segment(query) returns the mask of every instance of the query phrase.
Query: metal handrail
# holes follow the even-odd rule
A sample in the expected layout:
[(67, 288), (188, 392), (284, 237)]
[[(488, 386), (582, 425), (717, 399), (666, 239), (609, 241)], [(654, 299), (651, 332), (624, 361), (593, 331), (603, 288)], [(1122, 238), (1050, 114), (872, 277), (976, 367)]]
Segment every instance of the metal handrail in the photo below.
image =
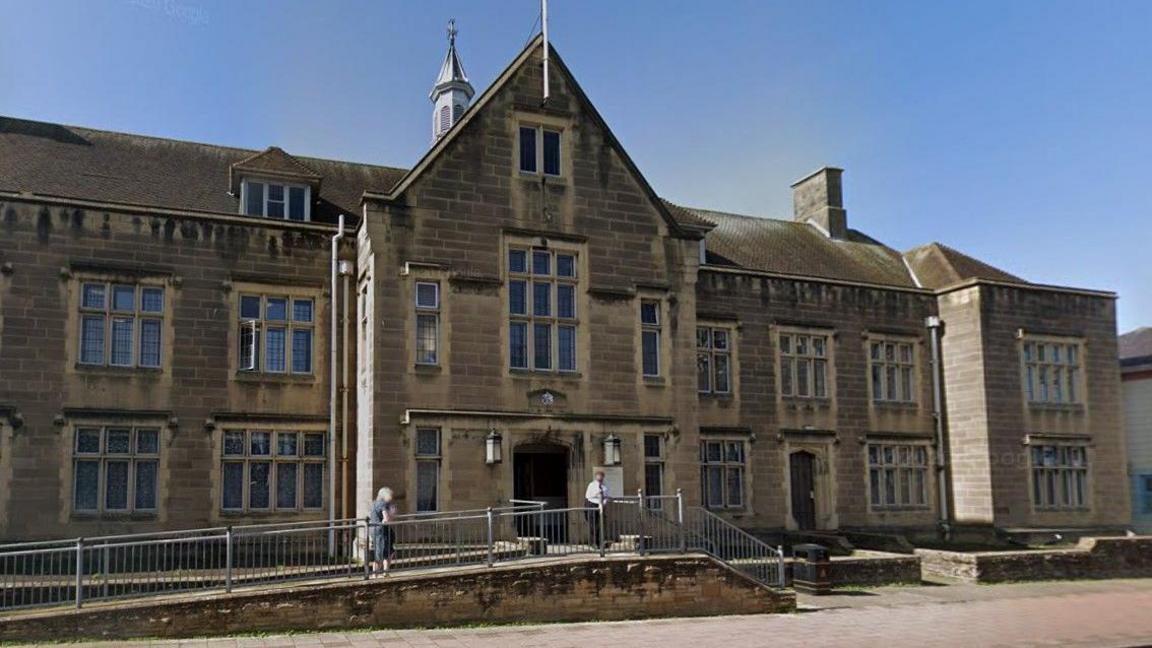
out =
[(760, 540), (726, 520), (702, 507), (689, 507), (689, 512), (698, 516), (701, 524), (693, 525), (682, 522), (684, 547), (701, 551), (708, 554), (749, 577), (771, 587), (784, 588), (787, 581), (782, 547), (774, 547)]
[[(259, 529), (306, 527), (319, 524), (328, 525), (356, 524), (363, 518), (344, 518), (330, 521), (326, 519), (259, 523), (240, 525), (209, 527), (100, 536), (84, 537), (85, 544), (102, 544), (113, 541), (148, 538), (165, 538), (175, 536), (203, 537), (207, 534), (223, 533), (229, 528), (238, 533), (250, 530)], [(0, 555), (10, 555), (9, 548), (18, 548), (22, 550), (35, 547), (74, 546), (79, 537), (71, 537), (50, 540), (28, 541), (0, 544)], [(464, 515), (476, 515), (485, 513), (488, 509), (479, 508), (454, 511), (405, 513), (397, 515), (395, 519), (450, 519)], [(509, 511), (543, 507), (544, 502), (511, 500), (512, 506), (496, 507), (491, 510), (498, 513)]]
[[(509, 501), (510, 506), (405, 516), (378, 524), (366, 518), (272, 523), (24, 543), (0, 552), (0, 610), (68, 604), (80, 607), (86, 600), (106, 600), (191, 591), (231, 590), (237, 586), (266, 586), (291, 580), (370, 577), (370, 560), (379, 546), (384, 561), (395, 570), (434, 567), (491, 566), (535, 556), (594, 555), (702, 551), (765, 584), (783, 587), (783, 554), (730, 523), (699, 507), (685, 508), (682, 495), (648, 496), (638, 494), (614, 499), (607, 506), (548, 509), (543, 502)], [(636, 506), (675, 499), (674, 507)]]

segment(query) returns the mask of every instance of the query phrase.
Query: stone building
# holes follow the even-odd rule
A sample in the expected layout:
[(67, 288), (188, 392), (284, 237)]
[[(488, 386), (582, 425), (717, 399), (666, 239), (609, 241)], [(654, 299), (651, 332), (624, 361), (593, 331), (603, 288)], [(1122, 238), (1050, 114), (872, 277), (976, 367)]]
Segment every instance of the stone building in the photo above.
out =
[[(1001, 528), (1118, 526), (1129, 520), (1113, 293), (1033, 284), (937, 243), (901, 253), (850, 227), (838, 168), (823, 168), (794, 183), (794, 216), (781, 221), (684, 207), (659, 198), (554, 50), (547, 101), (543, 98), (543, 43), (537, 38), (478, 96), (463, 73), (454, 34), (435, 88), (432, 146), (409, 170), (295, 156), (276, 147), (252, 151), (14, 119), (0, 119), (0, 537), (12, 539), (364, 514), (375, 488), (392, 485), (404, 510), (461, 510), (523, 497), (579, 507), (591, 472), (602, 466), (616, 491), (670, 494), (677, 491), (750, 529), (937, 529), (940, 524)], [(489, 439), (499, 440), (499, 456), (487, 457)], [(346, 233), (334, 244), (342, 214)]]
[(1122, 379), (1128, 454), (1128, 471), (1132, 481), (1132, 523), (1141, 533), (1152, 533), (1152, 328), (1142, 327), (1119, 337), (1119, 353)]

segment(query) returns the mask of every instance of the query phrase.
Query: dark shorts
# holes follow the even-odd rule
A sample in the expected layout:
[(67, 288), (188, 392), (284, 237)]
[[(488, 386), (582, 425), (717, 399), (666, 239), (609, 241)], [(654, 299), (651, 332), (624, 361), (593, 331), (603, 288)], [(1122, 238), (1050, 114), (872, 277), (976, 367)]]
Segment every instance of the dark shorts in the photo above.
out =
[(394, 552), (394, 547), (395, 535), (393, 530), (387, 526), (375, 527), (373, 533), (374, 557), (376, 562), (382, 562), (386, 560), (390, 560)]

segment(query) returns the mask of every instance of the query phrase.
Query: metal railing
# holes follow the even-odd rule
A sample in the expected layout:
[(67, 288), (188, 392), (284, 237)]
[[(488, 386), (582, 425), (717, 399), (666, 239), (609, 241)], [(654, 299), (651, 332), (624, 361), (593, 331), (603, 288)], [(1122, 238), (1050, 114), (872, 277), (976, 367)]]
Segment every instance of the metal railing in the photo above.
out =
[(616, 498), (599, 507), (548, 509), (540, 502), (513, 501), (508, 506), (460, 511), (404, 514), (385, 524), (383, 531), (366, 519), (278, 523), (46, 541), (0, 545), (0, 610), (85, 603), (181, 592), (219, 590), (268, 585), (296, 580), (369, 578), (376, 539), (385, 534), (391, 538), (390, 571), (492, 565), (526, 559), (575, 555), (640, 554), (698, 551), (709, 554), (763, 584), (783, 588), (783, 554), (700, 507), (685, 508), (679, 491), (675, 496), (643, 496)]

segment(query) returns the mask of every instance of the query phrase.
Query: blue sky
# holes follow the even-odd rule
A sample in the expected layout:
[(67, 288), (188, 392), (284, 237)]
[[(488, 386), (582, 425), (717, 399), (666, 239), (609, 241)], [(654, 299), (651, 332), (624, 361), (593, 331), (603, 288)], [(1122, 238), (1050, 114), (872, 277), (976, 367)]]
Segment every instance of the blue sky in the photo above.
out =
[[(1152, 107), (1152, 2), (764, 2), (550, 0), (552, 41), (658, 193), (684, 204), (776, 217), (790, 216), (790, 182), (824, 163), (843, 166), (850, 224), (901, 250), (936, 239), (1035, 281), (1118, 291), (1121, 331), (1152, 322)], [(431, 107), (426, 97), (443, 55), (447, 18), (457, 18), (461, 54), (474, 86), (485, 87), (527, 42), (538, 14), (538, 0), (369, 2), (168, 0), (0, 1), (0, 114), (253, 148), (277, 144), (294, 153), (403, 166), (412, 165), (429, 144)]]

